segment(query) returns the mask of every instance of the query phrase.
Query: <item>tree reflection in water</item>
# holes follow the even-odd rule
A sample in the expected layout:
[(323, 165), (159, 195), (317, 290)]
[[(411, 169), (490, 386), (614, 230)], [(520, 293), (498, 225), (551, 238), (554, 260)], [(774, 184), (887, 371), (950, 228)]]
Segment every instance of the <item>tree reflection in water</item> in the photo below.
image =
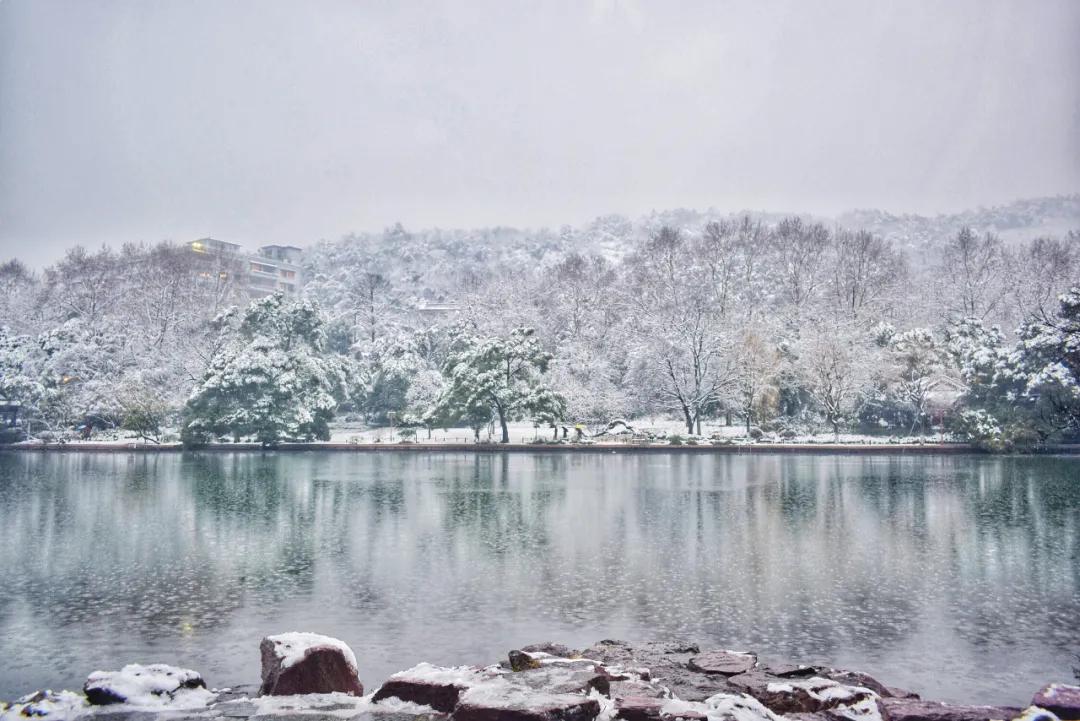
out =
[(344, 638), (357, 650), (365, 684), (422, 659), (440, 663), (493, 661), (515, 645), (546, 638), (583, 646), (600, 638), (692, 638), (706, 644), (756, 649), (765, 656), (848, 665), (938, 698), (1023, 703), (1043, 680), (1067, 679), (1080, 611), (1080, 459), (828, 455), (306, 453), (167, 454), (0, 454), (0, 659), (0, 696), (9, 697), (40, 687), (77, 687), (92, 669), (163, 660), (199, 669), (217, 686), (256, 680), (258, 639), (274, 631), (311, 630)]

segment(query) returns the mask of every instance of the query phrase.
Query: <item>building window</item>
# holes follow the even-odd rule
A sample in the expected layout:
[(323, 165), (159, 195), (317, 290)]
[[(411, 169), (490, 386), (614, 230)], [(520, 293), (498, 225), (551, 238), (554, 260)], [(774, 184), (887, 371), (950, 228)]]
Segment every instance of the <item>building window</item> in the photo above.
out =
[(281, 277), (288, 279), (292, 279), (296, 277), (296, 272), (291, 270), (284, 270), (284, 269), (280, 271)]
[(267, 265), (259, 263), (252, 262), (250, 265), (250, 270), (253, 272), (269, 273), (272, 274), (276, 273), (277, 269), (275, 266)]

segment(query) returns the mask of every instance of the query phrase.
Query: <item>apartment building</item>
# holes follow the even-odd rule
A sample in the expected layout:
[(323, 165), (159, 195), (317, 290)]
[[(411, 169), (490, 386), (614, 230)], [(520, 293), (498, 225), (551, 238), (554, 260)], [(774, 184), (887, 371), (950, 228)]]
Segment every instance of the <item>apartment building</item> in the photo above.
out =
[(279, 291), (288, 296), (297, 296), (302, 288), (302, 271), (300, 266), (303, 250), (293, 246), (271, 245), (262, 246), (254, 253), (245, 250), (238, 244), (207, 237), (192, 241), (188, 245), (193, 252), (217, 256), (231, 266), (238, 282), (246, 289), (252, 298), (263, 297)]

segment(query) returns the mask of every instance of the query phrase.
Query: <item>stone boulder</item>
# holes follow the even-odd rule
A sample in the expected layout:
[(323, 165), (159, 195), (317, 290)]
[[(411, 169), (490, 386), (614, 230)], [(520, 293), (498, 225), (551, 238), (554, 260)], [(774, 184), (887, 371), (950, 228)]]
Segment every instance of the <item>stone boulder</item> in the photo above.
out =
[(689, 659), (701, 653), (700, 648), (694, 643), (646, 643), (632, 646), (623, 641), (605, 640), (581, 651), (582, 657), (602, 662), (609, 670), (613, 668), (634, 669), (643, 678), (668, 688), (674, 696), (689, 701), (702, 701), (721, 692), (728, 692), (732, 690), (723, 675), (703, 673), (689, 669)]
[(558, 664), (548, 664), (502, 676), (506, 681), (520, 688), (559, 694), (577, 693), (587, 694), (594, 689), (605, 696), (609, 695), (611, 679), (601, 666), (592, 666), (588, 668), (579, 668)]
[(707, 674), (730, 676), (741, 674), (750, 670), (757, 664), (757, 658), (753, 654), (723, 650), (715, 650), (691, 657), (688, 661), (688, 667), (692, 670)]
[(459, 702), (452, 715), (453, 721), (592, 721), (600, 713), (600, 703), (595, 699), (579, 694), (554, 693), (532, 689), (511, 681), (509, 677), (498, 677), (473, 686), (462, 693)]
[(461, 696), (466, 690), (493, 677), (492, 673), (484, 670), (470, 667), (439, 667), (424, 662), (410, 669), (392, 675), (378, 690), (373, 697), (373, 701), (378, 702), (386, 699), (393, 698), (431, 707), (437, 711), (451, 713), (457, 706)]
[(658, 699), (642, 697), (622, 699), (615, 702), (616, 718), (628, 721), (646, 721), (676, 719), (707, 719), (711, 721), (782, 721), (782, 719), (755, 699), (744, 695), (718, 694), (703, 701), (697, 702), (685, 701), (677, 699)]
[(1050, 711), (1059, 717), (1062, 721), (1080, 719), (1080, 686), (1055, 683), (1046, 686), (1038, 691), (1032, 699), (1032, 705)]
[(87, 701), (93, 705), (126, 704), (137, 706), (159, 707), (169, 705), (192, 707), (204, 706), (214, 699), (215, 695), (206, 690), (206, 684), (197, 672), (163, 664), (140, 665), (130, 664), (117, 671), (95, 671), (88, 678), (83, 688)]
[(805, 713), (810, 714), (841, 709), (874, 709), (878, 695), (872, 690), (862, 686), (846, 685), (829, 678), (814, 676), (808, 678), (778, 677), (755, 671), (729, 678), (729, 683), (734, 687), (758, 700), (772, 711), (779, 714)]
[(670, 699), (639, 696), (631, 696), (615, 699), (616, 719), (622, 719), (626, 721), (657, 721), (661, 719), (672, 719), (673, 721), (707, 719), (707, 709), (696, 710), (692, 709), (682, 709), (672, 712)]
[(883, 698), (878, 703), (883, 721), (1006, 721), (1016, 717), (1022, 712), (1019, 708), (988, 706), (972, 706), (958, 705), (904, 698)]
[(357, 696), (363, 696), (363, 687), (359, 679), (355, 655), (347, 645), (338, 639), (311, 633), (287, 633), (264, 638), (260, 646), (262, 669), (262, 683), (259, 694), (279, 696), (286, 695), (339, 692)]
[(622, 698), (668, 698), (668, 689), (645, 680), (638, 681), (610, 681), (608, 695), (613, 701)]
[(511, 670), (517, 672), (529, 669), (535, 669), (540, 668), (541, 664), (540, 660), (527, 652), (522, 650), (511, 650), (508, 655), (509, 666)]
[(578, 658), (581, 654), (577, 651), (566, 646), (548, 641), (524, 646), (519, 650), (529, 653), (541, 652), (552, 656), (566, 658)]

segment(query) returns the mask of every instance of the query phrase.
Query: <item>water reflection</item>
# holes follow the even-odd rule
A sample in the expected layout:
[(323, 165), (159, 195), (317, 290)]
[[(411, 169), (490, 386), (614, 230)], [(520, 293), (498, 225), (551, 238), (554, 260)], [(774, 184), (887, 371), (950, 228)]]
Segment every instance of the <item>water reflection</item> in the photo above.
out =
[(258, 674), (257, 640), (267, 633), (303, 628), (340, 636), (356, 648), (368, 684), (421, 658), (444, 663), (492, 660), (514, 645), (545, 638), (583, 645), (599, 638), (688, 637), (703, 643), (753, 648), (776, 657), (850, 665), (935, 697), (1021, 703), (1046, 679), (1068, 680), (1071, 652), (1080, 651), (1079, 459), (1043, 458), (554, 454), (511, 455), (311, 454), (0, 454), (0, 697), (44, 686), (77, 687), (89, 671), (135, 661), (168, 661), (192, 666), (218, 686), (250, 681)]

